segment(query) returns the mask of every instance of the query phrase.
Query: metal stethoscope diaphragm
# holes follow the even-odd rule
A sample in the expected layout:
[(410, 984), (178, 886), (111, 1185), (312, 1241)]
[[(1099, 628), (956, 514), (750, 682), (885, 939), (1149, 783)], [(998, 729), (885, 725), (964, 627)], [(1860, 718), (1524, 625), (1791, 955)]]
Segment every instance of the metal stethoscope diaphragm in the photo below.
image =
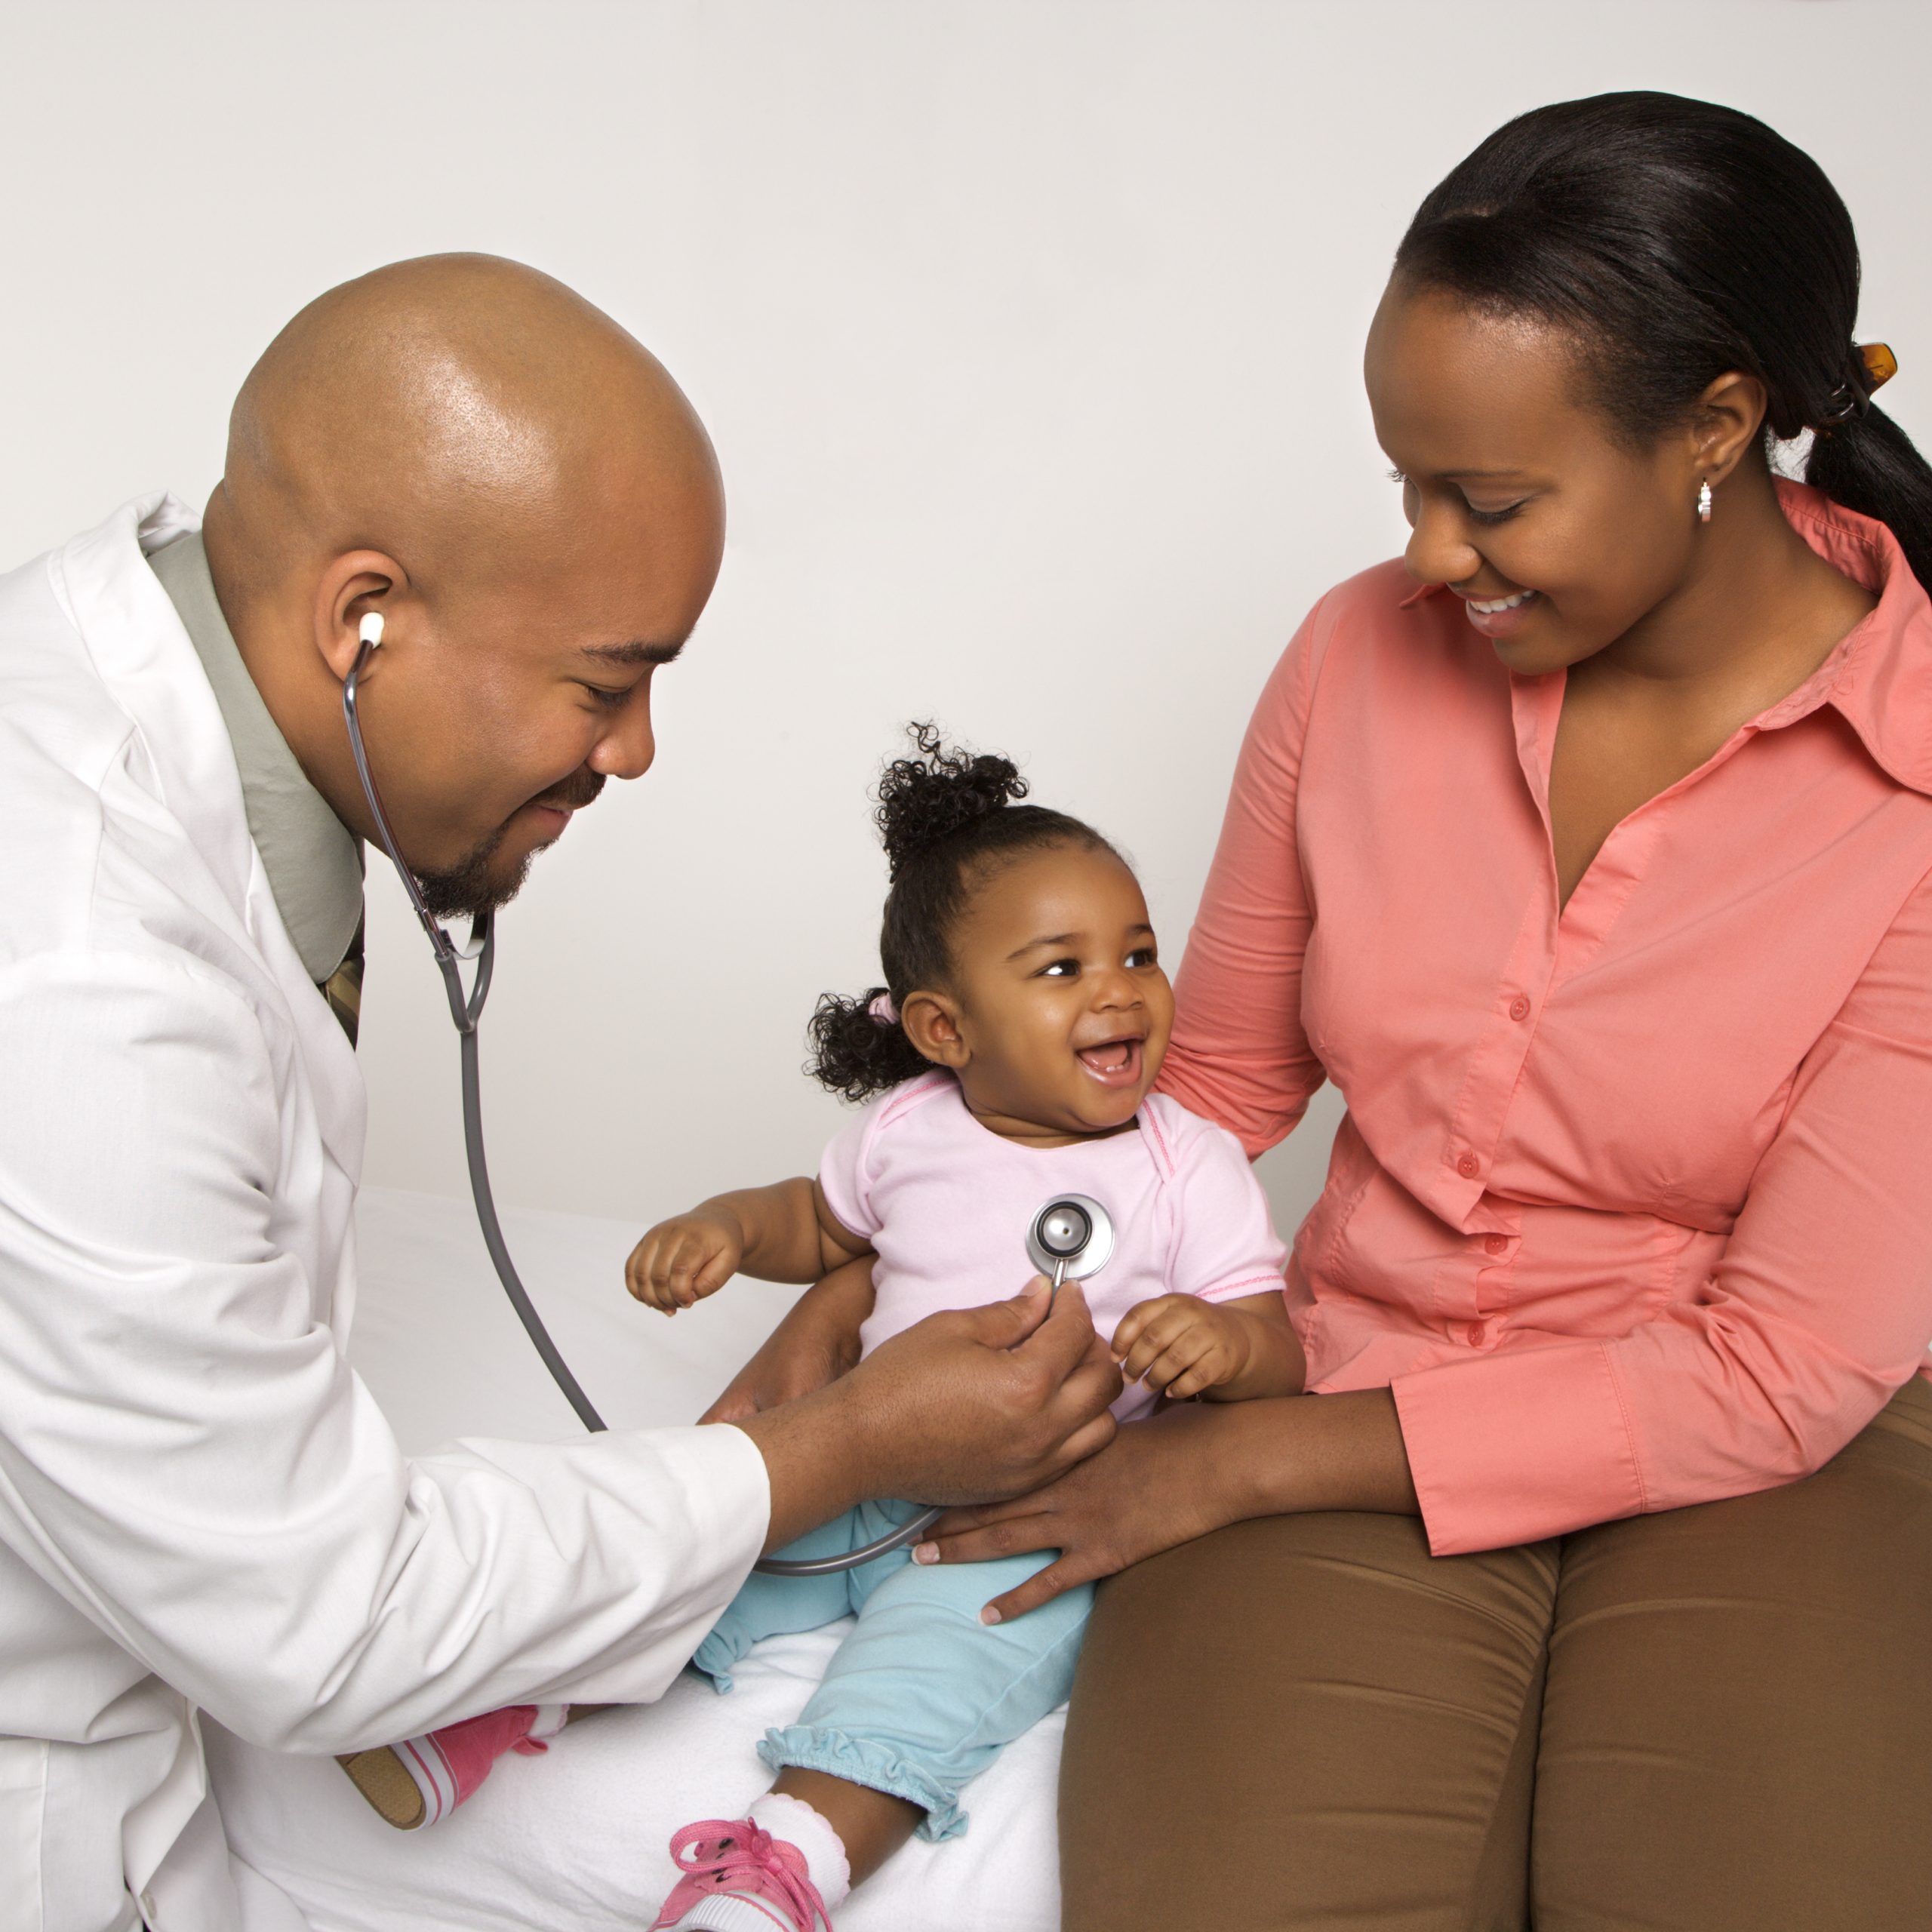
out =
[(1066, 1281), (1081, 1281), (1097, 1274), (1112, 1257), (1115, 1232), (1107, 1211), (1089, 1195), (1071, 1194), (1056, 1197), (1041, 1207), (1029, 1226), (1026, 1244), (1028, 1255), (1041, 1273), (1049, 1277), (1054, 1296)]
[[(343, 687), (343, 709), (354, 763), (380, 841), (402, 881), (414, 910), (429, 940), (444, 980), (453, 1021), (460, 1035), (465, 1146), (472, 1197), (487, 1251), (507, 1296), (543, 1364), (587, 1430), (601, 1432), (607, 1426), (565, 1362), (520, 1281), (501, 1230), (488, 1171), (481, 1117), (477, 1026), (491, 981), (495, 944), (493, 915), (486, 911), (472, 918), (469, 941), (460, 947), (432, 913), (395, 838), (369, 764), (358, 710), (359, 681), (383, 638), (383, 618), (373, 612), (360, 620), (358, 655)], [(1029, 1230), (1027, 1253), (1057, 1294), (1063, 1280), (1083, 1280), (1103, 1266), (1112, 1253), (1114, 1232), (1106, 1211), (1088, 1196), (1058, 1195), (1041, 1208)], [(821, 1558), (761, 1560), (754, 1568), (776, 1575), (817, 1576), (850, 1570), (920, 1539), (944, 1512), (934, 1506), (858, 1549)], [(473, 961), (475, 974), (469, 990), (463, 985), (460, 967)]]

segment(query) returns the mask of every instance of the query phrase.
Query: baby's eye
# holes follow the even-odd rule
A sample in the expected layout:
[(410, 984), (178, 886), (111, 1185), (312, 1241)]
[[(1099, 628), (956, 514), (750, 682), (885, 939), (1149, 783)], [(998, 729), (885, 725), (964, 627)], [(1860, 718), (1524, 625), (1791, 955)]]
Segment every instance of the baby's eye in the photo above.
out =
[(1041, 977), (1076, 977), (1079, 971), (1078, 961), (1070, 957), (1052, 961), (1041, 970)]
[(1127, 956), (1126, 964), (1130, 968), (1151, 968), (1157, 963), (1157, 949), (1151, 944), (1135, 949)]

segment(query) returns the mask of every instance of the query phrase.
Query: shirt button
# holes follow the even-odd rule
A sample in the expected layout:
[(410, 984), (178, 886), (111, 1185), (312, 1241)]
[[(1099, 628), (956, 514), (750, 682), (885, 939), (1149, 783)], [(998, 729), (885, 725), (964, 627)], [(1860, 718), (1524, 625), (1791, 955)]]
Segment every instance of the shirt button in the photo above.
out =
[(1519, 995), (1512, 1001), (1509, 1011), (1511, 1019), (1520, 1022), (1528, 1017), (1531, 1008), (1531, 1003), (1527, 997)]
[(1507, 1237), (1500, 1233), (1492, 1233), (1485, 1237), (1484, 1245), (1487, 1252), (1492, 1256), (1500, 1256), (1506, 1252), (1508, 1244)]
[(155, 1911), (153, 1897), (151, 1890), (143, 1890), (139, 1895), (137, 1902), (145, 1919), (150, 1927), (154, 1924)]
[(1481, 1347), (1488, 1339), (1489, 1329), (1487, 1324), (1481, 1321), (1469, 1324), (1465, 1332), (1465, 1339), (1468, 1346), (1473, 1347)]
[(1457, 1159), (1457, 1168), (1459, 1174), (1466, 1179), (1473, 1178), (1478, 1174), (1480, 1164), (1475, 1155), (1471, 1152), (1465, 1152)]

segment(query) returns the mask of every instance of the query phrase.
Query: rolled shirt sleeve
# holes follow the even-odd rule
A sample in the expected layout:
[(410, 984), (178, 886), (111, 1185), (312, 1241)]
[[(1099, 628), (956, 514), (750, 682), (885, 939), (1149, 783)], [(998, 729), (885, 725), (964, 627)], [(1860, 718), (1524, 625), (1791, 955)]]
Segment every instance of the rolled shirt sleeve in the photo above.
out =
[(1698, 1299), (1666, 1309), (1620, 1337), (1524, 1345), (1397, 1377), (1392, 1385), (1432, 1549), (1441, 1554), (1498, 1547), (1568, 1532), (1601, 1521), (1739, 1495), (1808, 1475), (1837, 1453), (1924, 1363), (1932, 1334), (1932, 881), (1921, 880), (1877, 947), (1848, 998), (1797, 1071), (1782, 1123), (1761, 1161), (1724, 1253)]
[(1176, 982), (1177, 1018), (1171, 1045), (1157, 1084), (1190, 1109), (1233, 1131), (1251, 1158), (1285, 1137), (1327, 1076), (1301, 1023), (1302, 971), (1312, 918), (1297, 842), (1297, 800), (1304, 738), (1326, 621), (1318, 605), (1278, 662), (1257, 706), (1240, 753), (1215, 856)]

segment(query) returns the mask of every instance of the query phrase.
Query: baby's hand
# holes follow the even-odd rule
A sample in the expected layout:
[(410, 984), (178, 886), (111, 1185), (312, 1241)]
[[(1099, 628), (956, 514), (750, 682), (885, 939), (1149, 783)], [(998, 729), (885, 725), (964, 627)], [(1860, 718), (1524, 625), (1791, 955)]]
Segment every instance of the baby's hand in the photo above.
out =
[(716, 1291), (737, 1271), (743, 1255), (744, 1235), (735, 1222), (709, 1214), (691, 1214), (670, 1218), (650, 1229), (632, 1251), (626, 1267), (626, 1287), (634, 1297), (670, 1315)]
[(1123, 1318), (1113, 1337), (1112, 1350), (1128, 1384), (1142, 1380), (1173, 1400), (1182, 1400), (1237, 1378), (1249, 1367), (1254, 1340), (1251, 1321), (1238, 1310), (1222, 1308), (1189, 1295), (1171, 1293), (1139, 1303)]

